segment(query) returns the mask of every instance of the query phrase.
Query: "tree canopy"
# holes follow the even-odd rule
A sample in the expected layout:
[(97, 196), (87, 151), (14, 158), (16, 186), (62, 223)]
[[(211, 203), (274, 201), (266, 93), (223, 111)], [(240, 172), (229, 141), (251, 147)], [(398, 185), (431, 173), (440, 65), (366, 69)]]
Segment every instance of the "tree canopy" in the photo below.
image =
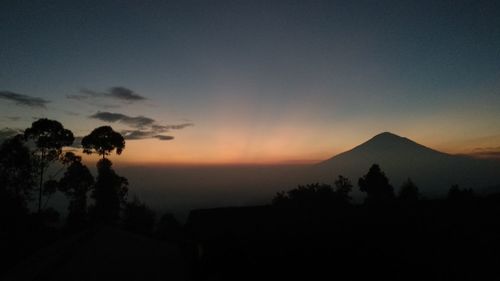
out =
[(81, 143), (83, 147), (83, 152), (88, 154), (97, 153), (104, 158), (115, 150), (118, 155), (120, 155), (125, 147), (125, 141), (123, 137), (120, 133), (116, 132), (109, 126), (102, 126), (93, 130), (90, 134), (86, 136), (82, 139)]
[(69, 130), (64, 128), (60, 122), (43, 118), (32, 123), (32, 126), (24, 131), (24, 136), (26, 140), (33, 140), (36, 146), (34, 154), (38, 161), (38, 167), (40, 178), (39, 184), (38, 211), (41, 212), (42, 206), (42, 200), (44, 181), (44, 172), (48, 165), (52, 162), (59, 159), (63, 147), (72, 145), (74, 141), (73, 133)]
[(69, 198), (70, 202), (68, 208), (68, 225), (74, 228), (82, 226), (87, 218), (87, 194), (92, 188), (94, 183), (94, 179), (88, 168), (81, 162), (81, 157), (72, 154), (66, 153), (69, 154), (65, 157), (66, 161), (71, 161), (63, 176), (59, 182), (59, 190), (65, 194)]
[(366, 175), (365, 175), (358, 180), (358, 184), (361, 192), (366, 192), (367, 196), (367, 202), (384, 202), (390, 200), (394, 198), (394, 192), (393, 188), (389, 183), (389, 181), (385, 174), (380, 168), (378, 164), (373, 164)]
[(59, 156), (62, 152), (63, 147), (72, 145), (74, 141), (73, 133), (69, 130), (64, 128), (62, 124), (55, 120), (51, 120), (43, 118), (32, 123), (32, 126), (24, 131), (24, 135), (27, 140), (30, 139), (34, 141), (39, 153), (43, 154), (44, 160), (49, 161), (53, 160)]

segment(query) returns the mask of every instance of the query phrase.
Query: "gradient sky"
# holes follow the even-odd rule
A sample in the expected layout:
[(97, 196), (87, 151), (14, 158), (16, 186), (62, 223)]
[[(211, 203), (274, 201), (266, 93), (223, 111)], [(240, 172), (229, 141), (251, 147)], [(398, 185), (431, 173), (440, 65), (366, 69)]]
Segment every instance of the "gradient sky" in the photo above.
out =
[[(86, 135), (95, 127), (109, 123), (119, 131), (142, 131), (141, 140), (129, 140), (120, 161), (140, 163), (283, 163), (322, 160), (352, 147), (383, 131), (390, 131), (431, 147), (452, 153), (473, 153), (500, 149), (500, 1), (153, 1), (2, 1), (0, 15), (0, 128), (25, 129), (38, 117), (57, 119), (78, 136)], [(94, 117), (109, 114), (117, 121), (111, 123)], [(160, 140), (156, 135), (173, 136), (173, 140)]]

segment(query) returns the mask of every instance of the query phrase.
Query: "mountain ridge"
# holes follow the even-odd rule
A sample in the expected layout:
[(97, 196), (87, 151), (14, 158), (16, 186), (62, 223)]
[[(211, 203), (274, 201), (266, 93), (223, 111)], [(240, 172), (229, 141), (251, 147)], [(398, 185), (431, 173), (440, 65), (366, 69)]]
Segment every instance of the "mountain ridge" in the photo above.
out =
[(332, 172), (335, 176), (340, 174), (349, 177), (356, 184), (357, 179), (366, 173), (372, 164), (379, 164), (385, 172), (395, 187), (399, 187), (404, 180), (411, 178), (426, 193), (443, 195), (454, 184), (458, 184), (463, 187), (486, 188), (500, 183), (500, 178), (497, 174), (500, 169), (500, 161), (493, 161), (473, 158), (468, 156), (448, 154), (428, 147), (412, 140), (389, 132), (382, 132), (355, 147), (316, 164), (314, 168), (317, 172), (317, 177), (325, 181), (327, 176), (332, 179)]

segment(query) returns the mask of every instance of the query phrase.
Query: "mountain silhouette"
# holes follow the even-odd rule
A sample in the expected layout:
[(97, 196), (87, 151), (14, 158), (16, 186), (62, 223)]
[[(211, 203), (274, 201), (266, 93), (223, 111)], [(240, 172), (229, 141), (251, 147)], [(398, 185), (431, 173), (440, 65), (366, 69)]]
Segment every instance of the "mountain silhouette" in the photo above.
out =
[(471, 157), (447, 154), (417, 143), (407, 138), (399, 136), (389, 132), (385, 132), (375, 136), (369, 140), (350, 150), (337, 155), (316, 165), (314, 169), (322, 179), (327, 175), (331, 178), (339, 174), (350, 177), (355, 184), (357, 179), (366, 173), (369, 167), (374, 163), (379, 164), (391, 181), (392, 185), (398, 190), (400, 185), (405, 179), (410, 178), (419, 186), (420, 190), (429, 195), (441, 195), (448, 191), (449, 187), (454, 184), (469, 188), (482, 189), (497, 185), (500, 181), (500, 161), (495, 160), (477, 159)]

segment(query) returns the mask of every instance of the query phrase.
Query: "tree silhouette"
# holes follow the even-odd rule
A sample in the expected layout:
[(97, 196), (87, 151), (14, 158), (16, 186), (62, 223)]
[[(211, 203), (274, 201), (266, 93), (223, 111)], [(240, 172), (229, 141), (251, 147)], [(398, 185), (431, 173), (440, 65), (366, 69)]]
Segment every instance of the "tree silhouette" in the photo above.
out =
[(451, 201), (464, 201), (472, 199), (475, 197), (474, 191), (471, 189), (466, 189), (468, 188), (462, 189), (458, 186), (460, 185), (454, 184), (456, 185), (452, 185), (448, 192), (447, 198)]
[(352, 199), (349, 195), (349, 194), (352, 190), (353, 185), (349, 179), (341, 175), (340, 174), (335, 182), (334, 181), (336, 195), (340, 201), (347, 202), (351, 200)]
[(81, 161), (81, 157), (66, 152), (65, 161), (71, 161), (63, 176), (59, 182), (59, 190), (63, 192), (69, 198), (70, 202), (68, 208), (69, 213), (68, 214), (67, 222), (70, 228), (77, 228), (84, 224), (87, 218), (87, 195), (94, 183), (94, 179), (89, 170)]
[(407, 203), (414, 202), (418, 201), (420, 199), (420, 195), (418, 187), (416, 186), (410, 178), (408, 178), (402, 185), (398, 195), (398, 199)]
[(110, 222), (119, 218), (121, 207), (126, 201), (126, 197), (128, 190), (128, 181), (127, 179), (116, 174), (116, 172), (111, 168), (112, 164), (110, 160), (103, 158), (97, 163), (98, 175), (93, 189), (92, 196), (95, 200), (94, 214), (96, 219), (105, 222)]
[(112, 162), (106, 158), (114, 149), (119, 156), (125, 147), (125, 141), (123, 137), (120, 133), (116, 132), (109, 126), (102, 126), (95, 129), (88, 135), (83, 138), (81, 142), (83, 148), (83, 152), (89, 154), (96, 153), (103, 157), (97, 163), (98, 174), (92, 195), (95, 200), (94, 214), (98, 220), (107, 221), (113, 221), (119, 217), (121, 206), (125, 203), (128, 190), (128, 182), (126, 178), (120, 176), (111, 168)]
[(362, 192), (366, 192), (367, 195), (366, 202), (386, 202), (394, 198), (394, 192), (393, 188), (389, 183), (388, 179), (384, 173), (377, 164), (373, 164), (366, 175), (359, 179), (358, 184)]
[(81, 143), (83, 147), (83, 152), (88, 154), (92, 154), (94, 152), (102, 156), (102, 159), (105, 159), (106, 155), (110, 155), (112, 151), (116, 149), (116, 153), (120, 155), (125, 147), (125, 141), (123, 137), (120, 133), (116, 132), (109, 126), (102, 126), (93, 130), (90, 134), (86, 136), (82, 139)]
[(290, 190), (286, 192), (278, 192), (276, 196), (272, 200), (273, 205), (279, 205), (303, 208), (303, 207), (310, 208), (316, 208), (331, 207), (335, 201), (336, 197), (335, 191), (333, 189), (330, 185), (325, 184), (313, 183), (315, 184), (300, 185), (296, 188)]
[(27, 201), (31, 199), (31, 194), (34, 183), (34, 177), (31, 154), (29, 148), (25, 145), (24, 140), (22, 135), (18, 135), (4, 141), (0, 147), (0, 202), (1, 208), (7, 210), (6, 214), (12, 214), (13, 209), (17, 209), (18, 212), (21, 209), (25, 210), (27, 203)]
[(62, 124), (57, 121), (43, 118), (32, 123), (31, 127), (25, 130), (24, 135), (25, 139), (29, 139), (33, 140), (36, 146), (34, 153), (38, 163), (38, 167), (40, 178), (39, 185), (38, 210), (39, 214), (42, 208), (43, 181), (45, 169), (49, 166), (51, 162), (58, 160), (64, 146), (69, 146), (73, 143), (74, 139), (73, 133), (69, 130), (65, 129)]

